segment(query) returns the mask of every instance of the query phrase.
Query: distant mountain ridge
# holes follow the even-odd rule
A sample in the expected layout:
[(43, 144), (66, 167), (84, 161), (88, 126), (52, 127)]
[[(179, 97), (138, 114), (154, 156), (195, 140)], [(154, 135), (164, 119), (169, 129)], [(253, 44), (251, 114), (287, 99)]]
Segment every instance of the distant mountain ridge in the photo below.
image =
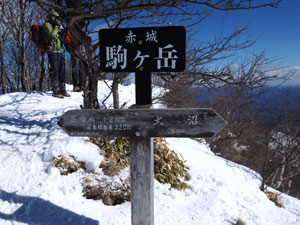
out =
[(300, 85), (300, 66), (295, 66), (291, 67), (288, 67), (270, 71), (268, 72), (267, 73), (268, 76), (276, 76), (281, 79), (278, 81), (272, 81), (272, 82), (268, 84), (271, 85), (281, 84), (285, 86), (289, 86)]

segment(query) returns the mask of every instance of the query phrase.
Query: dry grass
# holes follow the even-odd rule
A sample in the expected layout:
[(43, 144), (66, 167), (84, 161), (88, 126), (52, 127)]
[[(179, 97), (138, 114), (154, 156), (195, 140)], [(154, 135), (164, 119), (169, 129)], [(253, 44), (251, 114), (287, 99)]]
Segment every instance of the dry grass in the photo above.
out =
[(279, 201), (279, 198), (277, 193), (273, 192), (272, 192), (265, 190), (264, 192), (271, 201), (274, 202), (275, 205), (280, 208), (282, 207), (282, 205)]
[(81, 169), (85, 170), (85, 163), (80, 161), (77, 161), (74, 156), (68, 156), (70, 157), (63, 156), (53, 157), (53, 165), (59, 169), (61, 175), (67, 175), (76, 171), (81, 168)]

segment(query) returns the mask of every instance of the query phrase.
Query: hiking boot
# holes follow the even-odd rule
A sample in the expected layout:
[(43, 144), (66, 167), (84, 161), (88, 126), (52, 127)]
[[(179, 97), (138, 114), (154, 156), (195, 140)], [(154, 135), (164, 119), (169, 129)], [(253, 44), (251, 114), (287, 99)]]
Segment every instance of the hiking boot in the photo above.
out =
[(73, 89), (74, 92), (80, 92), (81, 90), (82, 89), (78, 86), (74, 86)]
[(64, 96), (60, 93), (53, 93), (52, 96), (55, 97), (60, 98), (64, 98)]
[(65, 92), (60, 94), (64, 97), (70, 97), (71, 95), (69, 93)]

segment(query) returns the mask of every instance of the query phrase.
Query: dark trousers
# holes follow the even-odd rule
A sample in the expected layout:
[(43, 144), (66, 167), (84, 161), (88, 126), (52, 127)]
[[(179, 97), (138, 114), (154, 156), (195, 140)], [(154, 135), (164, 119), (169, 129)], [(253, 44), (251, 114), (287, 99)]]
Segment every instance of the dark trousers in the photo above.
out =
[(48, 53), (48, 57), (50, 65), (50, 74), (49, 72), (51, 83), (52, 89), (54, 93), (65, 93), (66, 91), (65, 83), (66, 83), (65, 64), (65, 60), (64, 53)]
[(71, 55), (72, 72), (72, 76), (73, 86), (83, 87), (83, 79), (81, 67), (81, 63), (80, 58), (74, 55)]

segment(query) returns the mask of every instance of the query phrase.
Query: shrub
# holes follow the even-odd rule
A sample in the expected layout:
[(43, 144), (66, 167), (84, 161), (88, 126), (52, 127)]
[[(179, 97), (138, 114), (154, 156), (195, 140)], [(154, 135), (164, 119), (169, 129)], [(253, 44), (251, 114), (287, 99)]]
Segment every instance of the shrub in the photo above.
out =
[(112, 141), (110, 138), (105, 138), (101, 137), (97, 138), (94, 137), (90, 138), (90, 142), (95, 144), (102, 150), (104, 155), (106, 159), (112, 159), (116, 162), (116, 166), (120, 166), (123, 168), (129, 166), (129, 153), (130, 155), (129, 148), (129, 143), (128, 138), (122, 137), (118, 138), (114, 138)]
[[(163, 183), (167, 183), (171, 184), (171, 187), (176, 189), (181, 190), (188, 188), (188, 184), (184, 182), (186, 175), (185, 175), (188, 168), (185, 163), (181, 155), (179, 156), (173, 151), (168, 148), (167, 143), (165, 138), (154, 138), (154, 176), (159, 182)], [(127, 138), (116, 138), (112, 140), (108, 138), (90, 138), (90, 141), (98, 146), (103, 152), (106, 158), (106, 162), (102, 162), (100, 166), (103, 170), (106, 175), (115, 175), (117, 171), (129, 165), (129, 158), (130, 154), (129, 149), (129, 142)]]
[(84, 169), (85, 169), (85, 163), (80, 161), (77, 161), (74, 156), (67, 157), (65, 156), (59, 156), (53, 158), (53, 165), (59, 169), (61, 175), (67, 175), (76, 171), (81, 168)]
[(186, 189), (190, 186), (182, 180), (187, 180), (185, 175), (188, 168), (184, 163), (183, 157), (180, 154), (181, 160), (175, 152), (171, 150), (167, 147), (167, 143), (165, 138), (154, 138), (154, 169), (155, 173), (154, 175), (157, 180), (162, 183), (167, 183), (171, 184), (171, 187), (180, 190)]
[(107, 205), (115, 205), (124, 203), (126, 201), (130, 201), (130, 190), (129, 183), (126, 181), (121, 181), (121, 183), (117, 183), (111, 180), (105, 179), (100, 179), (102, 180), (98, 180), (98, 184), (96, 185), (89, 182), (87, 182), (83, 183), (83, 196), (89, 199), (99, 200), (102, 199), (104, 204)]
[(232, 225), (246, 225), (246, 224), (243, 220), (239, 219), (234, 219), (234, 221), (233, 222), (228, 220), (227, 221)]
[(271, 201), (274, 202), (274, 203), (276, 206), (281, 208), (282, 206), (280, 202), (279, 201), (278, 194), (276, 193), (265, 190), (264, 192)]

